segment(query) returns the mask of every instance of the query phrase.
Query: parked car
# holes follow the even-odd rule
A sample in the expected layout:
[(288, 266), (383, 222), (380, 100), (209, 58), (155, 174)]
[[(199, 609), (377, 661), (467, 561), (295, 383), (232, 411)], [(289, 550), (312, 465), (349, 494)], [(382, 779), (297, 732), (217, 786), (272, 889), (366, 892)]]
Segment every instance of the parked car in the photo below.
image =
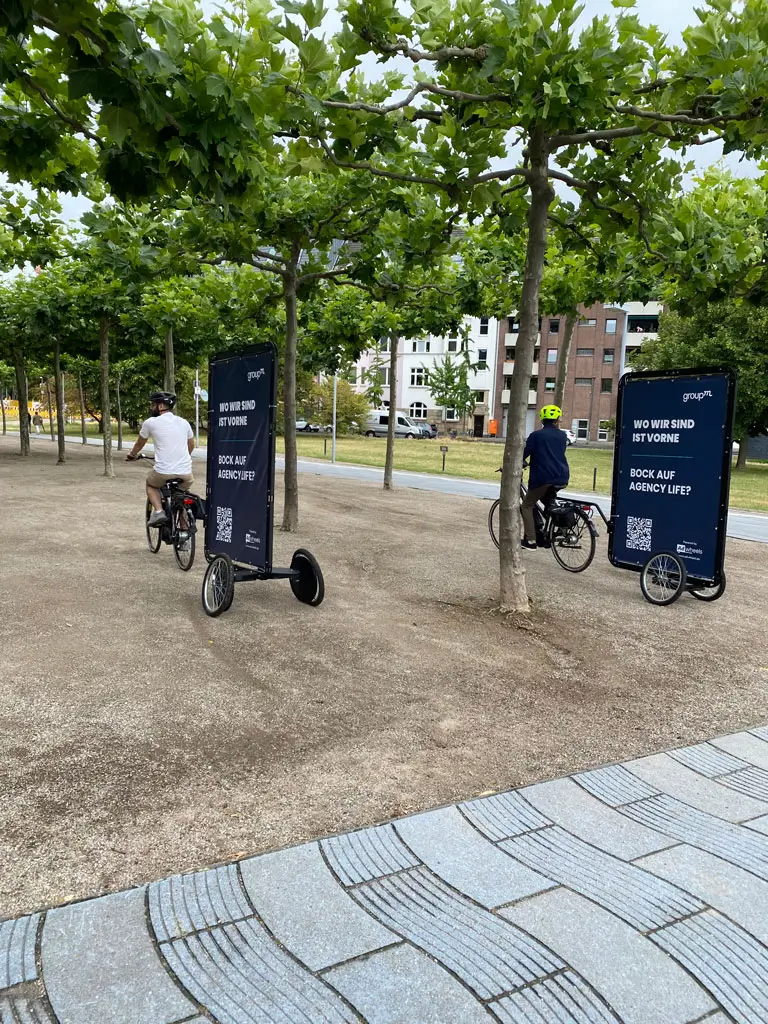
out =
[(574, 432), (569, 429), (561, 428), (566, 435), (567, 439), (568, 446), (573, 445), (576, 441), (576, 436)]
[[(373, 411), (368, 417), (364, 429), (365, 436), (372, 437), (386, 437), (388, 432), (389, 416), (389, 409)], [(425, 437), (420, 426), (403, 413), (396, 412), (395, 436), (409, 439)]]
[(437, 437), (437, 428), (435, 424), (419, 423), (424, 437), (431, 439)]
[(300, 419), (296, 421), (296, 428), (297, 432), (320, 432), (320, 426), (305, 419)]

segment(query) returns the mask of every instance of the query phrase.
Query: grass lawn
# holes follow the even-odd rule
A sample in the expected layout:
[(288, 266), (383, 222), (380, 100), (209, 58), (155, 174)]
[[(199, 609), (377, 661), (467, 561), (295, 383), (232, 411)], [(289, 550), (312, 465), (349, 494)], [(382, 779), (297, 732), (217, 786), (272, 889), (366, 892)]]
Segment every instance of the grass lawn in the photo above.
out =
[[(441, 444), (448, 446), (445, 474), (482, 480), (499, 480), (495, 472), (502, 463), (502, 445), (478, 442), (454, 441), (442, 438), (431, 440), (395, 440), (395, 469), (440, 474), (442, 464)], [(591, 491), (593, 487), (593, 473), (597, 468), (596, 493), (606, 494), (610, 492), (613, 455), (611, 450), (571, 446), (567, 453), (571, 471), (570, 487), (575, 490)], [(731, 507), (768, 512), (768, 462), (750, 462), (745, 470), (731, 474)], [(341, 462), (384, 467), (386, 442), (385, 438), (342, 437), (337, 440), (337, 460)], [(331, 440), (327, 435), (302, 435), (297, 438), (299, 456), (330, 460)], [(284, 451), (283, 439), (278, 437), (278, 452)], [(327, 436), (327, 454), (324, 455), (324, 437)]]

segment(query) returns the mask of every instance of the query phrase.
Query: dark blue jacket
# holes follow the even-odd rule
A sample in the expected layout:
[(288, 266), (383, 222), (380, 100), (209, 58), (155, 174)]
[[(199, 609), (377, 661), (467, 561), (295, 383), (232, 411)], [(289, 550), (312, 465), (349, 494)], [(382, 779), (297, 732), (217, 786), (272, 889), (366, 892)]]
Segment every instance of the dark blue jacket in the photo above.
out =
[(542, 428), (533, 432), (528, 436), (524, 452), (524, 459), (530, 460), (530, 470), (528, 484), (529, 489), (548, 485), (560, 488), (567, 485), (570, 475), (569, 466), (565, 455), (567, 444), (566, 433), (557, 427), (545, 424)]

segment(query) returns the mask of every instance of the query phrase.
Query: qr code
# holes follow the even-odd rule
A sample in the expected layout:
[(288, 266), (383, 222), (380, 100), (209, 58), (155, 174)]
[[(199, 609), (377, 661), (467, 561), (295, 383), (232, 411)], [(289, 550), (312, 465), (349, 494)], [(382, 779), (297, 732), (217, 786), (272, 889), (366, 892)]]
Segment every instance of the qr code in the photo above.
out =
[(216, 540), (226, 543), (231, 543), (232, 539), (232, 533), (233, 517), (231, 508), (216, 507)]
[(627, 536), (626, 545), (627, 549), (632, 549), (642, 551), (651, 551), (651, 542), (653, 521), (649, 518), (639, 518), (627, 516)]

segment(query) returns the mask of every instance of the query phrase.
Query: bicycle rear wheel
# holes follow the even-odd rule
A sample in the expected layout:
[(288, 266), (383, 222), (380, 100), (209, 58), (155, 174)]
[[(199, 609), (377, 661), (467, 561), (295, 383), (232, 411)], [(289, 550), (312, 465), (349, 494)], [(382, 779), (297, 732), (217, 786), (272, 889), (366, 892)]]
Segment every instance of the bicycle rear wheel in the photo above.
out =
[[(189, 512), (183, 513), (181, 509), (177, 509), (174, 513), (174, 532), (173, 543), (174, 553), (177, 563), (182, 571), (189, 571), (192, 567), (195, 555), (195, 535), (194, 522), (189, 522), (191, 517)], [(188, 520), (184, 527), (184, 518)]]
[(677, 555), (667, 552), (660, 552), (651, 556), (646, 562), (642, 569), (640, 582), (643, 595), (650, 603), (661, 606), (670, 605), (678, 599), (686, 588), (687, 574), (685, 564)]
[(726, 579), (724, 571), (721, 576), (721, 582), (716, 586), (690, 586), (689, 591), (693, 597), (701, 601), (710, 602), (717, 600), (721, 597), (726, 588)]
[(488, 527), (491, 538), (496, 547), (499, 548), (499, 513), (500, 499), (496, 499), (491, 506), (488, 517)]
[(217, 617), (230, 608), (233, 600), (235, 583), (235, 569), (234, 565), (227, 555), (215, 555), (209, 563), (204, 576), (202, 591), (202, 606), (206, 614), (211, 617)]
[(147, 500), (145, 511), (145, 524), (147, 541), (150, 552), (157, 553), (161, 545), (162, 539), (161, 526), (150, 527), (149, 520), (153, 510), (151, 503)]
[(574, 508), (570, 510), (575, 518), (572, 526), (564, 526), (553, 524), (551, 528), (551, 550), (556, 560), (567, 572), (578, 573), (587, 569), (593, 560), (596, 548), (595, 531), (587, 515), (580, 509)]

